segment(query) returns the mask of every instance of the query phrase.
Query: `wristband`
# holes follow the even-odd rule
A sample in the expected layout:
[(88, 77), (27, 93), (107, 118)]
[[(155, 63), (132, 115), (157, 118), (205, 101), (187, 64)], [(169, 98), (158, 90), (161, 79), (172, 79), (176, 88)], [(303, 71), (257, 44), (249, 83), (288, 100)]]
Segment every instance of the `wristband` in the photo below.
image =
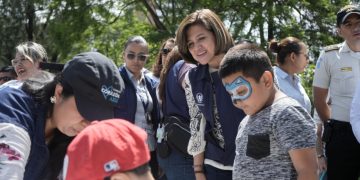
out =
[(204, 173), (204, 171), (202, 170), (197, 170), (193, 172), (196, 174), (199, 173)]

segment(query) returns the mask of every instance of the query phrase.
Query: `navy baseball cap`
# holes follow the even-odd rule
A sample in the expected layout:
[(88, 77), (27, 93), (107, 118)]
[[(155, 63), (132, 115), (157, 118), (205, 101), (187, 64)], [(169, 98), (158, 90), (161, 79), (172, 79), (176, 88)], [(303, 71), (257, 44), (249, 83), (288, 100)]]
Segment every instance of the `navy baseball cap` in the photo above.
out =
[(354, 5), (347, 5), (340, 9), (340, 10), (337, 14), (337, 25), (339, 28), (341, 24), (343, 24), (347, 17), (352, 14), (356, 14), (360, 15), (360, 10), (358, 6)]
[(96, 52), (86, 52), (77, 55), (71, 60), (66, 63), (62, 72), (63, 78), (61, 83), (65, 86), (70, 86), (74, 93), (77, 108), (80, 113), (85, 119), (90, 121), (95, 120), (100, 120), (114, 118), (114, 108), (118, 102), (122, 91), (125, 88), (124, 83), (116, 66), (113, 61), (100, 53)]

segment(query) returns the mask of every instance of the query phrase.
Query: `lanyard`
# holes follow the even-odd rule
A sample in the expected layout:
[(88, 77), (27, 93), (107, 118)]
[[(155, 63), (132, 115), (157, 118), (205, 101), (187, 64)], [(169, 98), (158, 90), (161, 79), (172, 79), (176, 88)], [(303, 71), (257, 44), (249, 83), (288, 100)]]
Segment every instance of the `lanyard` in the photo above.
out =
[[(148, 108), (150, 100), (150, 98), (152, 97), (148, 96), (148, 92), (146, 87), (143, 88), (145, 89), (138, 89), (139, 93), (137, 93), (141, 101), (144, 108), (144, 113), (145, 119), (147, 123), (152, 123), (151, 116), (149, 112), (148, 113), (149, 109)], [(140, 91), (141, 91), (146, 94), (146, 99), (141, 95)]]
[[(142, 103), (144, 110), (145, 113), (147, 113), (149, 104), (149, 97), (147, 92), (147, 88), (145, 86), (144, 89), (139, 89), (138, 87), (138, 92), (140, 93), (137, 93)], [(143, 97), (142, 92), (145, 93), (146, 97), (146, 99)]]

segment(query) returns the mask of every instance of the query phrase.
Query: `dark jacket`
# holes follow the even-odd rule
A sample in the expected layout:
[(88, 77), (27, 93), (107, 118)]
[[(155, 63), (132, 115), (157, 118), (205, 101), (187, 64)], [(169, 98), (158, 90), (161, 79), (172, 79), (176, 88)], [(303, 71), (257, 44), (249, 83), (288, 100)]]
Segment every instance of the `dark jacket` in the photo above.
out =
[(181, 85), (180, 78), (179, 80), (180, 71), (185, 64), (184, 60), (180, 60), (171, 67), (167, 75), (165, 86), (165, 100), (162, 104), (162, 108), (164, 117), (166, 116), (175, 115), (182, 117), (182, 119), (187, 121), (185, 123), (189, 124), (190, 122), (189, 109), (187, 105), (186, 99), (185, 92)]
[[(114, 112), (115, 118), (119, 118), (127, 120), (133, 123), (134, 124), (137, 105), (137, 101), (136, 90), (124, 66), (123, 66), (119, 68), (120, 74), (121, 75), (123, 79), (125, 84), (125, 88), (121, 95), (116, 108), (115, 107)], [(156, 130), (160, 120), (160, 114), (158, 101), (156, 95), (156, 88), (158, 84), (156, 80), (145, 74), (145, 81), (147, 89), (149, 92), (151, 96), (153, 103), (153, 108), (151, 114), (151, 118), (153, 123), (153, 127), (155, 131)]]
[(235, 140), (239, 124), (245, 116), (244, 112), (234, 106), (231, 100), (230, 96), (225, 89), (219, 76), (217, 71), (212, 73), (210, 78), (210, 75), (208, 65), (199, 65), (199, 66), (189, 71), (189, 77), (191, 85), (193, 95), (196, 103), (198, 107), (205, 117), (207, 123), (205, 131), (208, 132), (214, 127), (213, 107), (214, 101), (213, 95), (215, 91), (216, 97), (216, 105), (219, 115), (219, 121), (221, 125), (222, 129), (223, 136), (225, 141), (225, 145), (224, 149), (219, 148), (216, 144), (210, 143), (210, 139), (206, 139), (208, 143), (207, 143), (205, 151), (205, 158), (211, 159), (221, 163), (225, 165), (232, 166), (235, 156)]
[[(42, 179), (45, 169), (49, 159), (49, 151), (45, 142), (45, 122), (46, 112), (44, 108), (40, 106), (26, 93), (20, 89), (9, 87), (2, 87), (0, 91), (0, 95), (1, 99), (0, 104), (0, 123), (7, 123), (12, 124), (23, 129), (27, 132), (29, 137), (31, 141), (31, 148), (27, 163), (26, 162), (24, 177), (25, 180), (35, 180)], [(7, 136), (5, 135), (0, 132), (0, 136)], [(6, 146), (6, 144), (0, 143), (2, 146)], [(9, 146), (10, 150), (14, 147)]]

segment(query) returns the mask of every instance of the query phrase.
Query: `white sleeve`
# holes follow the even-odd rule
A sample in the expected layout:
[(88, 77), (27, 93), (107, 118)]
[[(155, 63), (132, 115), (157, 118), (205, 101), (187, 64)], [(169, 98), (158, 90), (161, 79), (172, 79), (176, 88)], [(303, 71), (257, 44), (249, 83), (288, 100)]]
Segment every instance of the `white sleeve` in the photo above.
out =
[(354, 96), (351, 107), (350, 116), (350, 121), (352, 128), (354, 134), (359, 143), (360, 143), (360, 110), (359, 112), (360, 106), (360, 80), (359, 82), (356, 91), (354, 95)]
[(327, 58), (326, 60), (325, 52), (322, 52), (316, 64), (314, 76), (313, 81), (313, 86), (322, 88), (327, 89), (329, 88), (330, 82), (330, 66), (328, 60)]
[(30, 138), (28, 134), (24, 129), (17, 126), (13, 124), (7, 123), (0, 123), (0, 175), (1, 179), (23, 179), (25, 168), (30, 152), (31, 146), (31, 142)]
[(206, 142), (205, 139), (205, 131), (206, 121), (204, 116), (200, 111), (195, 102), (194, 98), (192, 94), (191, 85), (189, 80), (188, 73), (187, 73), (185, 77), (185, 92), (187, 103), (189, 108), (190, 122), (190, 127), (191, 135), (188, 146), (188, 150), (187, 148), (189, 154), (194, 156), (201, 153), (205, 151)]

